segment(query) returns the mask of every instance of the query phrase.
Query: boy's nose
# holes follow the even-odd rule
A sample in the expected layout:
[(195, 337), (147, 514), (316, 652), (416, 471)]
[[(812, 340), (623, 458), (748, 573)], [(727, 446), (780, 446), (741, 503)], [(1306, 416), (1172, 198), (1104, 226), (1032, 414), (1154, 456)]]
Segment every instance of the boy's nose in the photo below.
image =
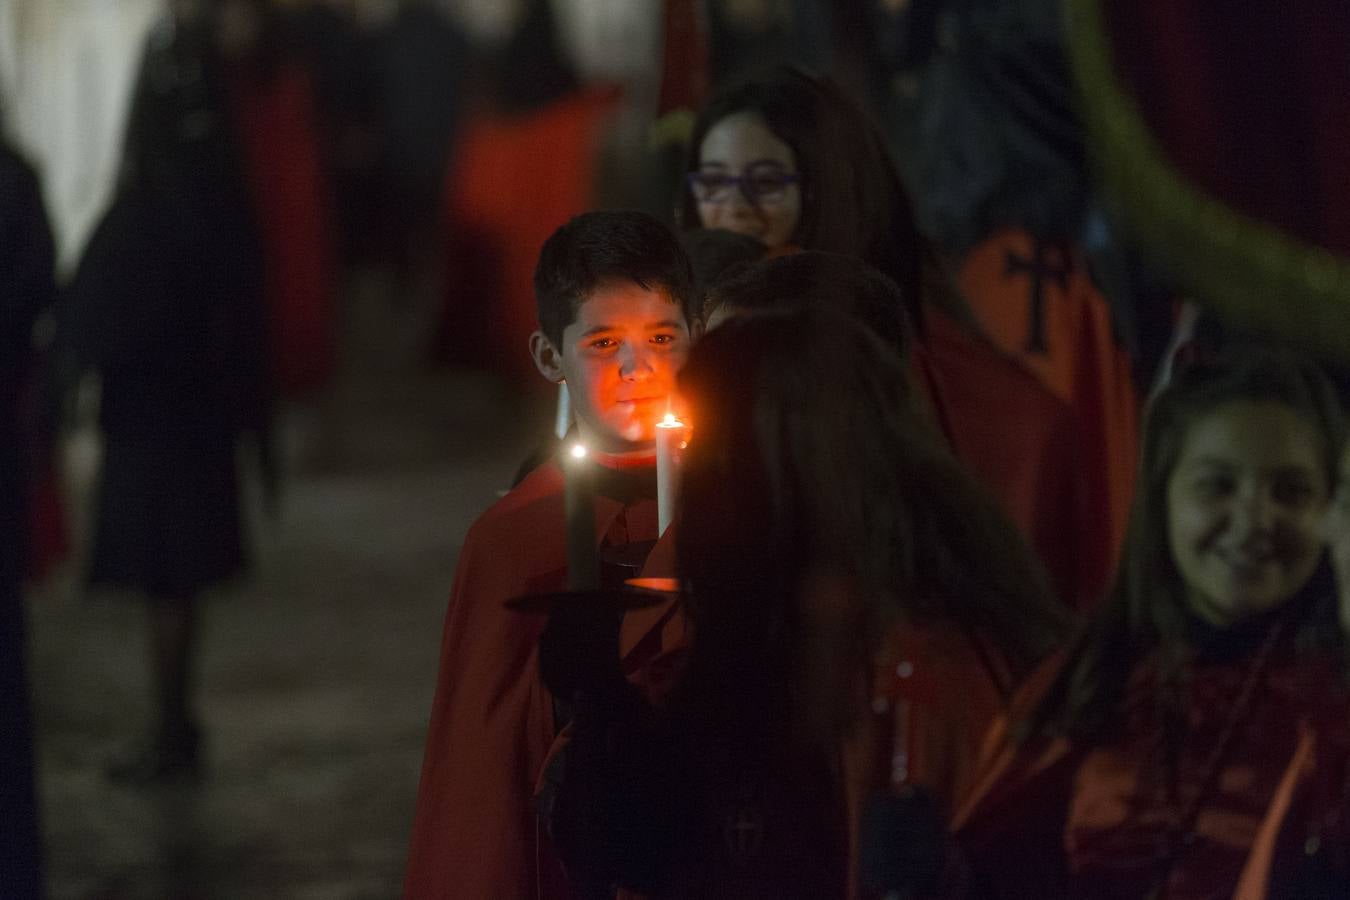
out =
[(641, 345), (627, 345), (621, 357), (620, 375), (630, 381), (641, 380), (651, 376), (654, 372), (650, 350)]

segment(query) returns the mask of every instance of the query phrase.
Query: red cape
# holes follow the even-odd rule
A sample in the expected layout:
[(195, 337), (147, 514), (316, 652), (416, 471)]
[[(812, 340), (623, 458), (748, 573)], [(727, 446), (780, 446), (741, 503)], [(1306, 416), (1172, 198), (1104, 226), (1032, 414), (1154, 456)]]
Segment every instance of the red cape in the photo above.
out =
[(537, 322), (532, 277), (541, 246), (558, 227), (592, 206), (600, 125), (614, 110), (619, 95), (611, 90), (592, 89), (568, 96), (538, 110), (512, 118), (484, 114), (468, 121), (446, 180), (447, 262), (446, 351), (462, 363), (476, 365), (526, 381), (534, 381), (534, 366), (523, 351)]
[(1111, 534), (1082, 474), (1082, 446), (1072, 411), (1019, 365), (939, 311), (930, 308), (926, 314), (924, 339), (915, 346), (912, 363), (917, 382), (926, 392), (935, 416), (957, 457), (994, 498), (1044, 564), (1061, 599), (1076, 609), (1094, 602), (1105, 589), (1111, 566)]
[[(1068, 879), (1064, 842), (1067, 811), (1075, 790), (1077, 771), (1086, 751), (1060, 736), (1022, 744), (1015, 735), (1015, 726), (1030, 717), (1063, 672), (1069, 657), (1061, 653), (1047, 660), (1021, 687), (1006, 713), (991, 727), (971, 790), (948, 826), (965, 853), (983, 873), (996, 873), (998, 880), (975, 885), (989, 896), (1010, 898), (1066, 896)], [(1325, 847), (1350, 848), (1350, 823), (1345, 815), (1350, 798), (1347, 732), (1340, 706), (1333, 706), (1328, 715), (1300, 720), (1294, 748), (1251, 842), (1248, 856), (1233, 895), (1236, 900), (1259, 900), (1283, 896), (1306, 864), (1305, 840), (1315, 833)]]
[[(440, 667), (412, 831), (404, 897), (500, 900), (570, 897), (562, 871), (538, 826), (533, 801), (537, 777), (556, 735), (552, 699), (538, 675), (537, 646), (545, 619), (507, 611), (504, 602), (522, 594), (563, 590), (566, 580), (563, 479), (555, 462), (541, 466), (473, 524), (462, 548), (444, 627)], [(660, 632), (679, 627), (668, 606), (629, 614), (620, 641), (626, 655), (637, 647), (660, 649)], [(631, 541), (656, 537), (656, 502), (640, 499), (625, 509)], [(596, 497), (596, 547), (625, 506), (602, 495)]]
[[(1077, 454), (1073, 464), (1089, 502), (1092, 516), (1081, 524), (1085, 546), (1096, 571), (1082, 573), (1088, 587), (1104, 588), (1123, 541), (1133, 497), (1139, 438), (1139, 399), (1128, 354), (1116, 338), (1110, 305), (1092, 281), (1085, 261), (1072, 246), (1038, 243), (1025, 231), (1011, 229), (997, 232), (969, 252), (960, 269), (959, 284), (985, 332), (996, 345), (1071, 410), (1076, 427)], [(1030, 270), (1040, 266), (1040, 309), (1036, 309), (1036, 278)]]

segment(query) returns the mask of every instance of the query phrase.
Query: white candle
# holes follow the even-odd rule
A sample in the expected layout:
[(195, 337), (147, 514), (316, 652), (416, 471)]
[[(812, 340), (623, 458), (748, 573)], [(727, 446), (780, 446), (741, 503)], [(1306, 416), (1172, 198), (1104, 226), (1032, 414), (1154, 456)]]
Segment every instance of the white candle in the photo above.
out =
[(571, 424), (571, 414), (570, 393), (566, 382), (559, 382), (559, 389), (555, 425), (555, 434), (559, 440), (565, 439)]
[(567, 448), (563, 458), (565, 498), (567, 565), (567, 588), (573, 591), (598, 589), (600, 585), (600, 569), (596, 533), (594, 495), (594, 465), (584, 445), (577, 443)]
[(658, 534), (664, 534), (673, 518), (678, 495), (680, 451), (685, 441), (686, 426), (671, 413), (667, 413), (664, 420), (656, 424), (656, 462), (658, 517)]

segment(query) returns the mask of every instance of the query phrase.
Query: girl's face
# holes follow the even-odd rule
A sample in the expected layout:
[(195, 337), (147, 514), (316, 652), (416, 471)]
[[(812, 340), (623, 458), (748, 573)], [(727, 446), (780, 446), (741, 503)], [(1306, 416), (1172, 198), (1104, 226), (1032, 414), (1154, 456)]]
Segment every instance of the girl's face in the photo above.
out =
[(1167, 485), (1168, 536), (1173, 560), (1185, 585), (1187, 602), (1194, 613), (1220, 628), (1281, 606), (1307, 584), (1321, 555), (1321, 527), (1328, 503), (1329, 487), (1321, 460), (1319, 436), (1313, 426), (1285, 405), (1271, 402), (1235, 401), (1218, 407), (1191, 425)]
[(801, 188), (795, 155), (789, 146), (773, 134), (759, 113), (744, 111), (723, 117), (707, 133), (699, 149), (699, 167), (692, 184), (701, 224), (705, 228), (726, 230), (754, 237), (772, 249), (791, 243), (801, 216)]

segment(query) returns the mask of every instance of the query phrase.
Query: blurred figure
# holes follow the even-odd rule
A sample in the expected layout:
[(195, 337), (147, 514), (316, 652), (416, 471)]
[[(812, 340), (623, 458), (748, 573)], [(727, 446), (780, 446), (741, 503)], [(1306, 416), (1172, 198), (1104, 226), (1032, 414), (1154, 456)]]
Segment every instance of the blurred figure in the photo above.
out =
[(1064, 619), (1025, 544), (913, 409), (910, 382), (899, 359), (865, 328), (838, 312), (800, 309), (744, 316), (721, 324), (696, 345), (679, 381), (695, 430), (684, 463), (678, 554), (692, 636), (685, 666), (667, 698), (652, 705), (626, 686), (616, 660), (610, 660), (609, 684), (585, 685), (569, 742), (553, 768), (552, 796), (543, 798), (553, 836), (573, 871), (655, 897), (847, 897), (859, 891), (858, 854), (863, 807), (873, 795), (905, 801), (911, 838), (898, 837), (888, 849), (911, 863), (916, 885), (937, 876), (943, 817), (966, 791), (983, 734), (1014, 687), (1059, 640)]
[(754, 237), (781, 254), (794, 248), (834, 252), (862, 258), (900, 285), (914, 337), (913, 370), (953, 451), (998, 500), (1044, 561), (1058, 592), (1071, 606), (1092, 603), (1106, 584), (1112, 555), (1111, 534), (1087, 499), (1093, 494), (1075, 465), (1083, 450), (1070, 410), (984, 338), (948, 278), (932, 245), (921, 235), (879, 132), (836, 83), (796, 68), (781, 67), (721, 91), (709, 101), (694, 124), (679, 219), (684, 227), (722, 228)]
[(470, 44), (434, 0), (403, 0), (389, 23), (375, 33), (373, 50), (381, 113), (384, 171), (393, 233), (395, 261), (404, 283), (405, 303), (415, 298), (421, 305), (435, 304), (442, 295), (445, 178), (465, 108), (466, 79), (470, 68)]
[(330, 382), (335, 362), (334, 263), (335, 233), (331, 213), (332, 200), (319, 146), (320, 132), (313, 72), (293, 53), (290, 27), (270, 0), (216, 0), (204, 21), (219, 70), (229, 124), (240, 152), (240, 165), (257, 219), (262, 246), (270, 341), (269, 358), (276, 389), (281, 399), (312, 402)]
[(1181, 365), (1149, 411), (1135, 516), (1112, 598), (1071, 653), (1034, 676), (976, 797), (956, 824), (972, 873), (970, 897), (1341, 897), (1350, 879), (1350, 781), (1350, 699), (1346, 679), (1346, 645), (1323, 547), (1322, 526), (1335, 480), (1342, 436), (1341, 414), (1329, 384), (1316, 367), (1296, 357), (1248, 347)]
[(270, 395), (266, 375), (264, 277), (261, 244), (227, 105), (222, 62), (213, 43), (216, 23), (199, 3), (177, 2), (148, 42), (128, 128), (122, 180), (115, 201), (92, 238), (70, 290), (66, 324), (69, 342), (102, 379), (100, 418), (105, 448), (88, 576), (90, 586), (130, 587), (148, 599), (153, 641), (154, 722), (144, 742), (109, 768), (110, 777), (138, 782), (194, 775), (199, 771), (201, 736), (192, 702), (201, 592), (237, 574), (245, 563), (235, 445), (243, 435), (266, 432)]
[(594, 204), (600, 126), (612, 113), (619, 96), (609, 88), (583, 87), (560, 50), (548, 0), (531, 0), (508, 40), (488, 52), (481, 63), (482, 94), (476, 98), (451, 165), (446, 188), (448, 242), (446, 311), (437, 345), (441, 360), (500, 373), (528, 386), (536, 384), (528, 358), (520, 352), (534, 327), (533, 294), (530, 277), (539, 250), (553, 230)]
[(24, 440), (20, 408), (21, 391), (31, 373), (34, 323), (55, 299), (53, 240), (35, 174), (7, 144), (0, 140), (0, 774), (0, 882), (7, 897), (38, 898), (44, 896), (41, 843), (35, 785), (34, 754), (30, 697), (26, 671), (27, 645), (22, 585), (29, 554), (28, 468), (22, 452)]

